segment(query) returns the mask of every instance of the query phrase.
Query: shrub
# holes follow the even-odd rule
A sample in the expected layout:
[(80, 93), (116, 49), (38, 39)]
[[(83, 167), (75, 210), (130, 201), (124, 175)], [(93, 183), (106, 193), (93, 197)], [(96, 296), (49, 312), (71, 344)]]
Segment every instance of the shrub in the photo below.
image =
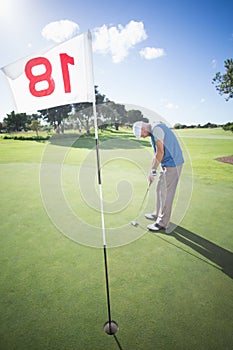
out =
[(11, 135), (5, 135), (4, 134), (3, 139), (7, 140), (14, 139), (12, 140), (29, 141), (45, 141), (49, 139), (51, 137), (49, 136), (27, 136)]
[(228, 131), (229, 131), (233, 132), (233, 122), (229, 122), (224, 125), (223, 126), (223, 130)]

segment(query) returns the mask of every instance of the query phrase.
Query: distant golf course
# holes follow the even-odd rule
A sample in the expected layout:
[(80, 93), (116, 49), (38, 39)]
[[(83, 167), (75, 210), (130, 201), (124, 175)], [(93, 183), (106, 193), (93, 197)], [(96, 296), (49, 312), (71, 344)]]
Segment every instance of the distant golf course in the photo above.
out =
[[(146, 229), (147, 222), (143, 216), (144, 212), (153, 210), (154, 192), (153, 186), (142, 209), (141, 205), (147, 186), (146, 179), (151, 161), (152, 152), (150, 143), (146, 140), (139, 142), (133, 136), (131, 129), (109, 130), (100, 132), (99, 136), (105, 219), (108, 250), (109, 276), (112, 318), (120, 326), (115, 338), (104, 333), (103, 327), (108, 318), (107, 311), (100, 214), (99, 208), (94, 135), (58, 135), (44, 141), (25, 141), (0, 138), (0, 187), (1, 193), (0, 216), (0, 261), (1, 265), (0, 286), (0, 350), (7, 350), (172, 350), (233, 350), (233, 165), (216, 159), (233, 156), (233, 133), (217, 129), (190, 129), (177, 131), (188, 164), (181, 179), (179, 194), (175, 202), (174, 230), (168, 234), (163, 233), (151, 234)], [(139, 227), (130, 226), (131, 220), (137, 220)]]

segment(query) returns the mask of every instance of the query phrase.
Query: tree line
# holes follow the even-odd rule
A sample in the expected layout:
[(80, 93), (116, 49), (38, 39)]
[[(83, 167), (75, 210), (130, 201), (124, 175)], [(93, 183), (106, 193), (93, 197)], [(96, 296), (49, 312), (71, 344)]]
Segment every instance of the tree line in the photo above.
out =
[[(12, 132), (16, 132), (34, 130), (37, 134), (43, 123), (45, 129), (52, 128), (57, 133), (63, 133), (67, 129), (74, 129), (81, 131), (83, 128), (88, 134), (94, 125), (93, 108), (92, 103), (84, 102), (86, 103), (81, 103), (65, 105), (50, 108), (37, 111), (37, 114), (28, 115), (25, 113), (16, 113), (13, 111), (4, 118), (2, 123), (0, 123), (0, 131), (9, 133)], [(137, 121), (141, 121), (148, 122), (148, 119), (144, 117), (140, 110), (132, 110), (126, 111), (125, 106), (111, 101), (98, 91), (98, 86), (95, 86), (95, 95), (96, 105), (97, 123), (99, 128), (103, 129), (110, 125), (115, 127), (117, 130), (120, 125), (131, 125)]]
[(226, 131), (232, 131), (233, 133), (233, 122), (229, 122), (225, 124), (221, 124), (221, 125), (209, 122), (202, 125), (200, 124), (194, 125), (189, 125), (178, 123), (177, 122), (174, 126), (174, 129), (185, 129), (202, 128), (214, 128), (221, 127)]

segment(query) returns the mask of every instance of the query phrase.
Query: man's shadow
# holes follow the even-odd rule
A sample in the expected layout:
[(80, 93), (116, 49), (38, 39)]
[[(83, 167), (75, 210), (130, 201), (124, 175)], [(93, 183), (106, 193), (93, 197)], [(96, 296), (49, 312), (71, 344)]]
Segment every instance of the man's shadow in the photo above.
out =
[[(179, 226), (178, 226), (168, 235), (174, 237), (178, 241), (184, 244), (200, 254), (209, 260), (205, 260), (195, 255), (190, 252), (185, 250), (187, 253), (188, 253), (220, 270), (233, 279), (233, 253), (195, 234)], [(184, 250), (181, 246), (176, 246), (180, 249)], [(212, 263), (217, 264), (213, 265)], [(174, 243), (168, 242), (172, 244)]]

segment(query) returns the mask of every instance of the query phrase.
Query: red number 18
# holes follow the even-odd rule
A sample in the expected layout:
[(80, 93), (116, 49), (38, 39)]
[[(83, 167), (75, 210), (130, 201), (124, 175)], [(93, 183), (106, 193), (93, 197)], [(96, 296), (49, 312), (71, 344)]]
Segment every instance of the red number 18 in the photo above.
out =
[[(25, 74), (29, 81), (29, 89), (31, 94), (36, 97), (39, 97), (51, 95), (55, 89), (55, 83), (52, 77), (52, 66), (50, 62), (47, 58), (43, 57), (38, 57), (32, 59), (28, 61), (25, 67)], [(71, 93), (70, 77), (68, 68), (68, 64), (74, 65), (74, 58), (69, 56), (66, 54), (60, 54), (61, 67), (63, 79), (64, 89), (65, 93)], [(32, 71), (33, 67), (40, 66), (38, 65), (43, 65), (45, 68), (45, 72), (41, 74), (35, 75)], [(42, 82), (47, 82), (48, 88), (38, 90), (36, 87), (36, 84)]]

